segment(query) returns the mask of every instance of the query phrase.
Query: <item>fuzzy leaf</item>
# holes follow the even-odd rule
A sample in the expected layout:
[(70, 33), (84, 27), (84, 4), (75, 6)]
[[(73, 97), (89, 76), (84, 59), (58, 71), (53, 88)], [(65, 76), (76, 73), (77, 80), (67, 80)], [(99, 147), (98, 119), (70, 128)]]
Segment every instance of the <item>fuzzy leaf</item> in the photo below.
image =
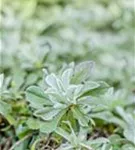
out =
[(53, 88), (57, 90), (58, 88), (57, 78), (56, 78), (55, 74), (51, 74), (47, 76), (45, 80), (48, 85)]
[(94, 64), (92, 61), (85, 61), (87, 62), (83, 62), (79, 64), (75, 67), (75, 71), (73, 76), (71, 80), (71, 83), (76, 84), (80, 83), (88, 79), (90, 76), (91, 71)]
[(67, 110), (65, 110), (67, 109), (63, 110), (56, 116), (55, 117), (55, 118), (50, 121), (46, 121), (42, 124), (40, 126), (40, 132), (46, 133), (50, 133), (56, 130), (57, 127), (59, 122), (60, 121), (62, 117), (65, 113)]
[(27, 124), (30, 129), (35, 130), (39, 129), (40, 127), (41, 121), (40, 121), (37, 119), (33, 118), (29, 118), (27, 121)]
[(35, 108), (42, 108), (44, 104), (45, 105), (52, 105), (52, 103), (49, 99), (48, 96), (46, 96), (43, 90), (39, 87), (35, 86), (33, 86), (29, 87), (26, 91), (26, 98), (30, 103), (31, 106)]
[(82, 113), (78, 107), (73, 107), (72, 110), (74, 117), (79, 121), (80, 125), (85, 127), (86, 126), (87, 128), (88, 124), (88, 121), (85, 117), (83, 113)]
[(70, 83), (70, 80), (73, 74), (73, 69), (70, 68), (70, 69), (65, 70), (62, 75), (62, 81), (65, 88), (67, 89)]
[(123, 119), (125, 121), (124, 132), (124, 136), (135, 145), (135, 120), (131, 114), (127, 113), (123, 110), (124, 109), (120, 107), (116, 107), (118, 108), (116, 109), (118, 113)]
[(60, 127), (58, 127), (55, 132), (64, 138), (68, 141), (70, 142), (71, 140), (71, 138), (70, 134)]
[(35, 111), (34, 115), (37, 117), (39, 117), (43, 119), (44, 120), (52, 120), (61, 110), (62, 109), (58, 109), (51, 107), (47, 107), (40, 109), (36, 111)]

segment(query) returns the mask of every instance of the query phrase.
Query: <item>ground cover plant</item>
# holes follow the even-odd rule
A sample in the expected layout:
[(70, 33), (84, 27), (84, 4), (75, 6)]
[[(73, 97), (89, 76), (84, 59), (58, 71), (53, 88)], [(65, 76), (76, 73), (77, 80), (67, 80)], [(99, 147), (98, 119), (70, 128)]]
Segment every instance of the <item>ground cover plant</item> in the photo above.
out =
[(135, 65), (134, 22), (134, 8), (133, 1), (119, 0), (47, 0), (2, 0), (0, 8), (0, 16), (2, 21), (0, 25), (1, 39), (0, 58), (0, 150), (135, 150)]

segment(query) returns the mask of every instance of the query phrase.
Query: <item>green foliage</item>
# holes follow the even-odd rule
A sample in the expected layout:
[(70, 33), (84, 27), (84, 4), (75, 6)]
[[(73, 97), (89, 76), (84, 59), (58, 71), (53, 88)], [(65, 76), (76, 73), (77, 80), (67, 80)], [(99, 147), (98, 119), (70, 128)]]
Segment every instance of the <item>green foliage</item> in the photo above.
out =
[(135, 150), (135, 94), (134, 47), (134, 40), (133, 36), (134, 30), (134, 6), (132, 1), (122, 0), (84, 0), (46, 0), (3, 0), (0, 10), (1, 23), (0, 27), (1, 37), (0, 60), (0, 149), (5, 150), (40, 150), (47, 149), (62, 150), (66, 149), (77, 150)]
[(79, 135), (76, 135), (70, 123), (71, 122), (66, 121), (68, 122), (64, 122), (70, 127), (71, 132), (70, 130), (71, 133), (66, 132), (66, 131), (59, 127), (56, 129), (56, 133), (60, 135), (65, 138), (68, 142), (63, 144), (64, 145), (59, 146), (61, 147), (57, 149), (60, 150), (69, 150), (74, 149), (81, 150), (83, 148), (91, 150), (95, 147), (99, 147), (98, 148), (100, 147), (102, 150), (102, 147), (105, 147), (101, 145), (103, 144), (103, 145), (109, 142), (107, 139), (103, 138), (99, 138), (95, 140), (86, 141), (88, 140), (86, 140), (86, 136), (87, 134), (86, 129), (81, 129), (79, 133), (77, 134)]
[[(57, 119), (59, 115), (62, 117), (60, 114), (64, 114), (71, 111), (72, 112), (74, 117), (79, 121), (80, 125), (84, 126), (88, 126), (89, 119), (88, 118), (86, 113), (85, 116), (83, 110), (85, 106), (85, 104), (79, 102), (83, 101), (84, 95), (83, 97), (81, 96), (85, 93), (95, 89), (100, 85), (91, 87), (89, 83), (89, 88), (86, 81), (85, 80), (89, 77), (89, 70), (91, 70), (91, 66), (92, 62), (85, 62), (75, 67), (74, 66), (63, 71), (61, 75), (62, 76), (57, 76), (54, 74), (47, 75), (45, 79), (45, 81), (48, 87), (47, 87), (45, 91), (44, 91), (38, 87), (34, 86), (30, 87), (26, 90), (26, 97), (30, 103), (31, 106), (36, 109), (34, 112), (34, 116), (35, 116), (42, 119), (46, 121), (50, 121), (53, 124), (56, 117), (56, 121), (61, 119)], [(84, 85), (80, 83), (85, 82)], [(54, 130), (54, 128), (52, 125), (52, 130)], [(86, 68), (88, 69), (86, 71), (85, 67)]]

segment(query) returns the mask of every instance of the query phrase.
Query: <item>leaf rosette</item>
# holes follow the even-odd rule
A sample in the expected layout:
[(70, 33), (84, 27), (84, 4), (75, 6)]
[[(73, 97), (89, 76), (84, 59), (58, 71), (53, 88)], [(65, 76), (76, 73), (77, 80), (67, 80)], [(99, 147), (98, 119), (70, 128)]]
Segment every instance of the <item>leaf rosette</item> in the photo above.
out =
[[(98, 82), (90, 81), (91, 70), (92, 70), (94, 63), (91, 61), (87, 61), (82, 63), (81, 63), (76, 66), (73, 63), (68, 66), (60, 75), (57, 75), (52, 73), (46, 76), (45, 81), (47, 85), (47, 89), (45, 90), (41, 89), (40, 87), (34, 86), (29, 87), (26, 92), (26, 97), (29, 102), (31, 107), (34, 108), (34, 116), (41, 119), (42, 121), (44, 120), (43, 127), (46, 123), (50, 125), (53, 124), (52, 129), (48, 130), (51, 132), (55, 130), (63, 116), (67, 114), (67, 112), (71, 112), (73, 118), (77, 120), (80, 125), (87, 128), (90, 121), (92, 122), (92, 119), (87, 114), (92, 108), (92, 104), (88, 102), (92, 100), (97, 98), (95, 97), (104, 92), (108, 86), (106, 83), (102, 82)], [(45, 132), (49, 132), (47, 131), (45, 130)]]

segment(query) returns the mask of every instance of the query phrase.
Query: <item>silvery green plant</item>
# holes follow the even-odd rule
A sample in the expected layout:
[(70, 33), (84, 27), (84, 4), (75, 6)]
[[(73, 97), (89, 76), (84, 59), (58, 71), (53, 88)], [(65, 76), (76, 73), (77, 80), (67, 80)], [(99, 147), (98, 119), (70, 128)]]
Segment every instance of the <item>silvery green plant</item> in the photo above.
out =
[(131, 144), (133, 143), (127, 143), (127, 140), (119, 135), (117, 134), (113, 134), (109, 136), (108, 139), (109, 142), (105, 143), (105, 149), (103, 150), (134, 150), (135, 147)]
[(132, 143), (134, 144), (134, 149), (135, 147), (135, 116), (130, 113), (128, 113), (121, 107), (117, 107), (116, 110), (119, 116), (121, 117), (123, 124), (120, 124), (123, 129), (123, 133), (126, 139)]
[[(61, 71), (63, 72), (58, 75), (54, 74), (55, 73), (48, 74), (45, 78), (45, 82), (47, 86), (45, 90), (37, 86), (30, 86), (26, 91), (26, 98), (30, 104), (30, 105), (33, 110), (33, 115), (44, 122), (40, 123), (39, 128), (44, 132), (51, 132), (55, 130), (59, 123), (62, 118), (66, 119), (67, 114), (69, 113), (72, 115), (69, 117), (74, 119), (72, 120), (77, 120), (80, 126), (84, 127), (88, 127), (90, 122), (94, 124), (93, 120), (91, 119), (87, 113), (92, 109), (90, 101), (97, 98), (96, 96), (100, 95), (100, 93), (104, 94), (104, 90), (109, 86), (103, 82), (95, 82), (90, 80), (91, 71), (93, 67), (94, 63), (91, 61), (87, 61), (79, 64), (75, 66), (75, 65), (76, 64), (72, 63), (64, 69)], [(31, 125), (30, 128), (32, 128)], [(32, 121), (31, 119), (30, 122)]]
[(13, 124), (14, 123), (14, 119), (13, 118), (10, 114), (11, 110), (11, 106), (5, 101), (5, 94), (6, 96), (9, 95), (9, 90), (8, 92), (6, 85), (7, 87), (6, 83), (7, 84), (5, 79), (4, 78), (4, 74), (0, 74), (0, 115), (4, 116), (10, 124)]
[(4, 89), (4, 74), (0, 74), (0, 114), (4, 115), (5, 117), (7, 115), (8, 111), (10, 109), (10, 105), (9, 107), (6, 102), (3, 101), (3, 96), (6, 91)]
[(70, 122), (68, 121), (63, 122), (68, 125), (70, 129), (70, 131), (69, 132), (65, 130), (60, 127), (59, 126), (56, 130), (56, 133), (63, 137), (63, 138), (67, 140), (68, 141), (62, 144), (61, 145), (57, 150), (74, 150), (72, 149), (77, 150), (96, 150), (94, 149), (99, 150), (104, 150), (102, 149), (106, 147), (105, 146), (110, 142), (108, 139), (104, 138), (90, 139), (88, 141), (87, 136), (87, 129), (81, 128), (79, 132), (77, 134), (72, 127)]
[(134, 131), (135, 125), (135, 118), (133, 114), (134, 113), (127, 113), (123, 108), (128, 106), (129, 105), (133, 105), (134, 108), (134, 99), (133, 97), (133, 101), (131, 97), (130, 96), (128, 100), (127, 91), (123, 90), (114, 91), (114, 89), (113, 88), (109, 88), (104, 94), (105, 95), (99, 95), (101, 96), (97, 99), (89, 101), (91, 102), (91, 106), (92, 105), (98, 106), (93, 108), (96, 108), (90, 113), (90, 117), (92, 118), (96, 118), (104, 120), (106, 122), (115, 124), (123, 129), (123, 134), (125, 138), (135, 146), (135, 129)]
[(135, 127), (135, 118), (133, 114), (131, 113), (126, 112), (122, 107), (118, 106), (117, 105), (115, 113), (110, 112), (112, 111), (108, 112), (110, 111), (106, 112), (108, 111), (101, 112), (90, 116), (92, 117), (99, 118), (105, 120), (107, 122), (115, 124), (122, 129), (124, 137), (128, 140), (126, 141), (130, 141), (128, 142), (133, 144), (132, 145), (135, 149), (135, 129), (134, 131)]

